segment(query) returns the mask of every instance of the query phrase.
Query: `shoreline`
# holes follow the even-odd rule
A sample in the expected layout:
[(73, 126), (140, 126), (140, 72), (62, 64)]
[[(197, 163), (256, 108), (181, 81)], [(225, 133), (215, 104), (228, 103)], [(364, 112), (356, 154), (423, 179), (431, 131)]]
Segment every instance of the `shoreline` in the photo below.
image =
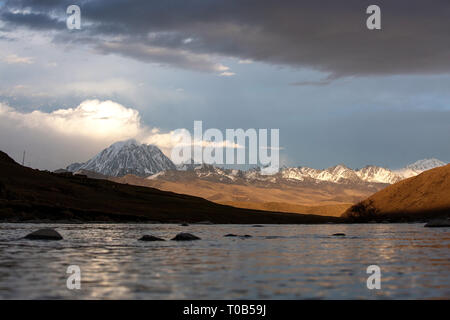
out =
[(333, 225), (372, 224), (378, 225), (379, 224), (423, 224), (436, 219), (435, 217), (427, 219), (419, 219), (409, 220), (397, 219), (393, 221), (382, 220), (358, 221), (355, 220), (351, 221), (346, 220), (334, 221), (326, 221), (320, 222), (316, 221), (304, 222), (269, 222), (271, 223), (263, 222), (213, 222), (209, 221), (195, 222), (183, 220), (173, 220), (163, 221), (146, 219), (144, 220), (90, 220), (68, 219), (26, 219), (22, 220), (13, 218), (11, 219), (0, 219), (0, 224), (72, 224), (76, 225), (91, 224), (140, 224), (151, 225), (155, 224), (180, 225), (186, 224), (189, 226), (204, 226), (227, 225), (245, 225), (249, 226), (256, 225)]

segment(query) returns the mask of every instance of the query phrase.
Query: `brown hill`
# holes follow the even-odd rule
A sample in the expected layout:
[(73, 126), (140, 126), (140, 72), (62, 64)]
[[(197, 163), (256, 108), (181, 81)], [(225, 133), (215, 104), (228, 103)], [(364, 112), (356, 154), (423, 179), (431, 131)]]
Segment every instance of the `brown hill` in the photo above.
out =
[(202, 179), (195, 176), (189, 172), (180, 172), (174, 172), (167, 178), (165, 174), (155, 179), (147, 179), (131, 175), (120, 177), (111, 177), (107, 179), (117, 182), (156, 188), (161, 190), (197, 196), (221, 204), (229, 205), (241, 208), (282, 212), (314, 214), (328, 216), (340, 216), (352, 205), (366, 198), (387, 185), (383, 184), (340, 184), (325, 182), (319, 184), (314, 182), (292, 183), (287, 182), (277, 183), (258, 182), (246, 183), (241, 182), (233, 183)]
[(358, 221), (387, 219), (396, 221), (407, 220), (428, 219), (443, 216), (450, 216), (450, 165), (444, 166), (426, 171), (417, 176), (401, 181), (382, 190), (376, 193), (365, 200), (353, 206), (344, 213), (343, 217)]
[(236, 207), (241, 208), (254, 209), (259, 210), (270, 211), (283, 212), (300, 213), (320, 215), (329, 216), (340, 216), (348, 209), (354, 204), (350, 203), (330, 204), (326, 205), (305, 205), (288, 203), (278, 202), (261, 202), (259, 203), (243, 201), (242, 202), (232, 201), (227, 202), (217, 202), (219, 203)]
[(128, 222), (137, 221), (178, 222), (182, 221), (191, 222), (209, 221), (215, 223), (321, 223), (342, 221), (338, 218), (284, 213), (279, 213), (242, 209), (217, 204), (201, 198), (173, 193), (151, 188), (120, 184), (105, 180), (88, 178), (84, 175), (73, 175), (68, 173), (57, 174), (24, 167), (16, 163), (7, 155), (0, 151), (0, 221), (27, 221), (31, 220), (44, 221), (95, 221)]

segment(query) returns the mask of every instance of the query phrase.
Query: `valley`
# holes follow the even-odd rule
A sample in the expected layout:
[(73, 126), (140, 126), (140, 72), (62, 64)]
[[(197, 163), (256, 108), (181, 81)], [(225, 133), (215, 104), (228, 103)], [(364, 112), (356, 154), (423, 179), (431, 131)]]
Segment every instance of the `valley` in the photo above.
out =
[(258, 168), (247, 170), (226, 169), (211, 165), (190, 162), (178, 165), (173, 164), (157, 147), (138, 143), (135, 139), (115, 143), (83, 164), (73, 164), (58, 172), (72, 172), (76, 175), (82, 175), (90, 178), (110, 180), (119, 183), (146, 187), (199, 197), (216, 203), (240, 208), (291, 213), (309, 214), (340, 217), (350, 207), (392, 184), (396, 183), (425, 171), (446, 164), (436, 159), (420, 160), (401, 169), (393, 170), (371, 165), (355, 170), (341, 164), (325, 169), (317, 169), (305, 167), (284, 167), (276, 174), (266, 175)]

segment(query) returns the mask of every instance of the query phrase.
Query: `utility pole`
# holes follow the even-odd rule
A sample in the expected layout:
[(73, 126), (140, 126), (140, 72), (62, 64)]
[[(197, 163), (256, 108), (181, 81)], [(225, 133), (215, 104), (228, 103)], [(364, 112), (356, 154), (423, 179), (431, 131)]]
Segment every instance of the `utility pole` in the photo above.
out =
[(25, 151), (24, 149), (23, 156), (22, 166), (24, 166), (25, 160)]

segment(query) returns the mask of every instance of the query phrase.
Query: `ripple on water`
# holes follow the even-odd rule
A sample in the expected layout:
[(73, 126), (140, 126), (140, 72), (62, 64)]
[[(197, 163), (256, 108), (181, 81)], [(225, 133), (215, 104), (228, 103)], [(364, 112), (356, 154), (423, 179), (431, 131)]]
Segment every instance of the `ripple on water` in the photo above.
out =
[[(132, 224), (0, 224), (0, 299), (61, 299), (237, 299), (295, 299), (312, 298), (316, 299), (383, 298), (450, 298), (450, 279), (448, 275), (450, 256), (450, 235), (447, 229), (423, 228), (423, 224), (337, 225), (265, 225), (261, 228), (243, 225), (191, 225), (187, 227), (176, 225)], [(27, 233), (45, 227), (53, 227), (64, 236), (64, 240), (56, 242), (22, 240)], [(195, 242), (143, 242), (137, 240), (146, 233), (169, 240), (179, 232), (189, 232), (203, 239)], [(368, 290), (366, 268), (372, 264), (380, 265), (382, 272), (382, 290)], [(66, 287), (68, 265), (79, 265), (82, 273), (82, 289), (70, 291)], [(248, 238), (223, 237), (227, 234), (252, 235)], [(341, 237), (331, 236), (336, 233), (346, 233)]]

